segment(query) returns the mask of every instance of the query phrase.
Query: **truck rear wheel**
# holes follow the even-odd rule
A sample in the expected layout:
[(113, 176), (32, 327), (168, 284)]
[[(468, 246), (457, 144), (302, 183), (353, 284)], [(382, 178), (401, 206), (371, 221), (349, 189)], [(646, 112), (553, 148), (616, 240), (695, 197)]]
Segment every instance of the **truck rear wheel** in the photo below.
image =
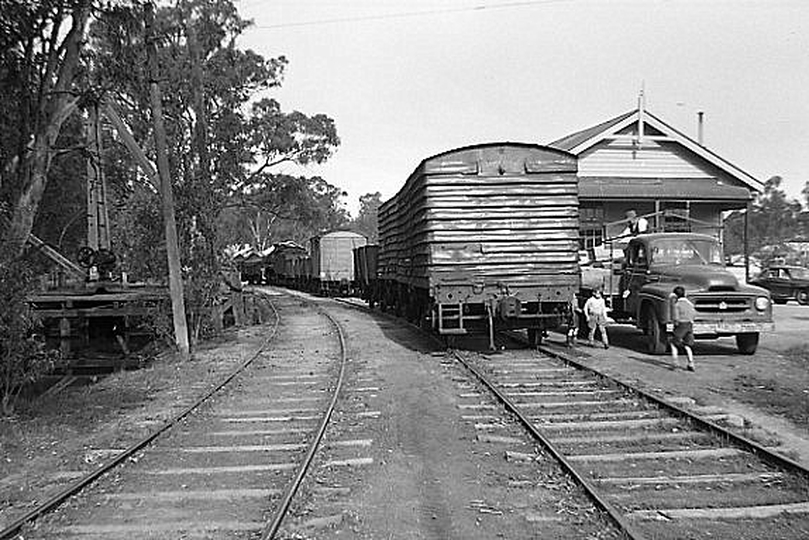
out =
[(647, 348), (649, 353), (655, 355), (660, 355), (665, 353), (667, 348), (667, 338), (665, 325), (659, 322), (659, 319), (655, 310), (651, 309), (647, 311), (648, 318), (647, 329)]
[(745, 333), (743, 334), (737, 334), (736, 339), (737, 347), (740, 353), (746, 355), (751, 355), (755, 353), (758, 345), (760, 333)]

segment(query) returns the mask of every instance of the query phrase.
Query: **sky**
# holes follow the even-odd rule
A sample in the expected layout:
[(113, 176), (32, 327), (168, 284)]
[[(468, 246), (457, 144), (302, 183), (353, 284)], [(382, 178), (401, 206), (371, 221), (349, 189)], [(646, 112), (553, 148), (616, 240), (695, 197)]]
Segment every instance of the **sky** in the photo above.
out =
[(395, 194), (422, 159), (458, 147), (478, 143), (508, 141), (544, 144), (637, 108), (639, 91), (644, 90), (646, 108), (668, 124), (696, 140), (698, 110), (704, 112), (704, 145), (762, 182), (778, 174), (788, 195), (797, 199), (809, 177), (809, 0), (235, 0), (241, 15), (255, 24), (242, 35), (239, 45), (268, 57), (285, 55), (289, 62), (281, 87), (268, 91), (285, 109), (333, 117), (342, 143), (328, 163), (301, 171), (289, 167), (276, 171), (320, 176), (347, 192), (346, 207), (356, 215), (359, 196), (379, 191), (384, 200)]

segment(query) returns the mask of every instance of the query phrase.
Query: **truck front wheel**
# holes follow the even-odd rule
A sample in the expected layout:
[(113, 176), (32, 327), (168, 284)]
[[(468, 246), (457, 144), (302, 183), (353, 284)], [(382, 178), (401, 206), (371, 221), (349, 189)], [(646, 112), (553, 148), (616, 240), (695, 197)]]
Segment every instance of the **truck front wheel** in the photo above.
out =
[(647, 349), (650, 354), (658, 355), (665, 354), (667, 347), (667, 337), (665, 325), (660, 322), (656, 312), (653, 308), (647, 311)]
[(736, 339), (737, 347), (740, 353), (746, 355), (751, 355), (755, 353), (758, 345), (760, 333), (745, 333), (743, 334), (737, 334)]

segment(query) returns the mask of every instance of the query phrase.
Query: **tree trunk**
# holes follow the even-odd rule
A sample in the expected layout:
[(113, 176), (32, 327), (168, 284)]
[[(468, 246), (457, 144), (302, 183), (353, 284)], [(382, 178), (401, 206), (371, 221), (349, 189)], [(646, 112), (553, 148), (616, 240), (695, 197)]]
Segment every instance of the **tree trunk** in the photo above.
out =
[[(15, 203), (10, 223), (2, 241), (5, 247), (0, 254), (0, 264), (5, 264), (21, 255), (33, 225), (47, 182), (47, 177), (53, 155), (52, 150), (60, 133), (62, 125), (75, 108), (79, 99), (70, 94), (78, 65), (85, 29), (89, 15), (90, 0), (84, 0), (75, 6), (72, 13), (72, 25), (59, 49), (64, 51), (64, 55), (59, 64), (58, 71), (52, 78), (41, 81), (40, 101), (36, 109), (41, 112), (30, 138), (31, 142), (16, 163), (16, 171), (12, 172), (19, 180), (21, 186), (20, 195)], [(53, 62), (58, 62), (58, 58), (53, 58)], [(35, 93), (34, 89), (29, 89), (30, 93)], [(55, 27), (54, 32), (60, 31)]]

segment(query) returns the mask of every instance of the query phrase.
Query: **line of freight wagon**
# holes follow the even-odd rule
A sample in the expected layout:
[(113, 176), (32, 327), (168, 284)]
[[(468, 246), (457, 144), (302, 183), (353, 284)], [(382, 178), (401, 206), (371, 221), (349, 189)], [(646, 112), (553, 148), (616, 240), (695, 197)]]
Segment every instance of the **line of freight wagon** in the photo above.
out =
[(364, 235), (349, 231), (334, 231), (311, 238), (308, 250), (295, 242), (289, 241), (275, 244), (270, 252), (250, 267), (242, 266), (242, 275), (248, 282), (273, 284), (305, 291), (325, 296), (345, 296), (354, 295), (356, 290), (353, 253), (354, 249), (366, 246), (367, 240)]
[[(721, 240), (705, 234), (676, 232), (640, 235), (628, 244), (629, 259), (623, 260), (620, 272), (611, 266), (597, 273), (597, 281), (583, 284), (579, 266), (579, 214), (577, 158), (566, 152), (538, 145), (506, 142), (475, 145), (451, 150), (423, 160), (408, 178), (399, 192), (378, 208), (379, 246), (367, 245), (364, 236), (338, 231), (311, 240), (311, 260), (300, 246), (278, 249), (274, 271), (279, 283), (323, 294), (359, 295), (369, 303), (445, 335), (486, 334), (493, 349), (498, 331), (524, 328), (532, 345), (537, 345), (548, 330), (573, 323), (574, 307), (595, 287), (608, 287), (613, 318), (634, 325), (647, 334), (650, 353), (666, 352), (666, 334), (671, 324), (671, 290), (675, 284), (683, 285), (698, 307), (697, 338), (710, 339), (734, 335), (743, 354), (754, 353), (760, 332), (773, 328), (769, 295), (765, 290), (740, 283), (714, 260), (721, 260)], [(679, 257), (688, 254), (696, 265), (668, 264), (666, 254)], [(642, 251), (652, 253), (651, 259), (632, 256)]]
[(347, 231), (336, 231), (313, 238), (308, 250), (292, 242), (277, 244), (265, 263), (266, 276), (263, 281), (325, 295), (358, 295), (373, 306), (398, 314), (447, 336), (475, 333), (487, 334), (492, 347), (496, 332), (508, 329), (526, 329), (531, 343), (537, 345), (545, 332), (567, 321), (580, 284), (578, 261), (578, 190), (576, 157), (568, 153), (539, 145), (516, 143), (490, 143), (455, 149), (423, 160), (409, 177), (401, 190), (379, 208), (379, 245), (368, 245), (365, 236)]
[(422, 160), (397, 194), (381, 205), (378, 213), (379, 247), (355, 250), (357, 291), (373, 306), (377, 305), (446, 336), (474, 333), (488, 335), (490, 347), (494, 348), (497, 331), (525, 328), (532, 345), (538, 345), (546, 331), (569, 321), (580, 285), (579, 240), (578, 164), (575, 155), (552, 148), (531, 144), (505, 142), (475, 145), (451, 150)]
[(567, 321), (580, 286), (577, 158), (566, 152), (538, 145), (517, 143), (490, 143), (455, 149), (423, 160), (396, 195), (379, 207), (379, 245), (368, 245), (365, 236), (347, 231), (336, 231), (313, 238), (308, 250), (292, 242), (277, 244), (265, 263), (265, 281), (323, 295), (357, 295), (374, 305), (448, 336), (476, 333), (487, 334), (492, 347), (496, 331), (526, 328), (531, 343), (537, 345), (545, 332)]

